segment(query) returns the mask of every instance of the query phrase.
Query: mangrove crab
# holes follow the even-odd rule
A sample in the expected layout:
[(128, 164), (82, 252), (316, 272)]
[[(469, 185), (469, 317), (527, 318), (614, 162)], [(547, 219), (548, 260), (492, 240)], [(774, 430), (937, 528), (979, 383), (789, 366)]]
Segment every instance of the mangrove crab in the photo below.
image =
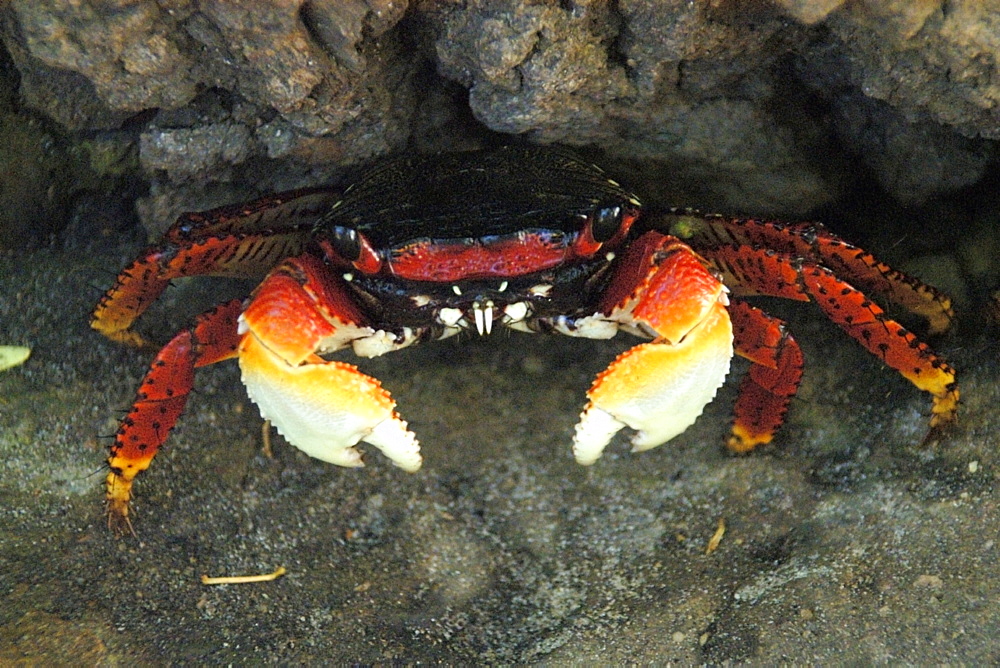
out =
[(124, 270), (96, 307), (91, 326), (113, 340), (140, 346), (145, 341), (131, 326), (173, 278), (196, 275), (265, 276), (249, 298), (228, 301), (200, 315), (157, 353), (110, 448), (107, 494), (109, 523), (131, 529), (128, 513), (133, 477), (147, 468), (180, 415), (192, 389), (195, 368), (236, 357), (250, 398), (288, 441), (314, 457), (343, 466), (361, 466), (358, 441), (376, 446), (399, 467), (414, 472), (422, 464), (417, 439), (397, 413), (390, 393), (351, 364), (321, 357), (347, 347), (366, 358), (473, 329), (483, 336), (499, 325), (527, 332), (551, 332), (591, 338), (610, 338), (620, 329), (647, 339), (619, 355), (593, 382), (572, 443), (577, 461), (592, 465), (616, 431), (631, 427), (635, 451), (656, 447), (682, 432), (697, 418), (727, 376), (734, 351), (752, 363), (741, 386), (728, 448), (741, 453), (772, 440), (800, 383), (803, 361), (800, 349), (782, 322), (744, 301), (745, 296), (766, 295), (813, 302), (851, 337), (932, 397), (932, 428), (954, 420), (959, 395), (952, 367), (861, 292), (881, 296), (926, 319), (933, 334), (947, 329), (953, 316), (948, 298), (835, 236), (820, 225), (706, 215), (687, 210), (644, 208), (636, 197), (596, 167), (561, 149), (510, 146), (474, 152), (391, 159), (370, 169), (347, 189), (313, 188), (269, 196), (250, 203), (182, 215), (160, 240)]

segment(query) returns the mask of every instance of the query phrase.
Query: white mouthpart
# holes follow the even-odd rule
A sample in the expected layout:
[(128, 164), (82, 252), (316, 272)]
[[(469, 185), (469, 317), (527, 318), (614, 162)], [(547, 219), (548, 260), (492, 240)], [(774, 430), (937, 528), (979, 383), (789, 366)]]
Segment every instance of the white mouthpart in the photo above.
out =
[(552, 290), (553, 286), (549, 284), (541, 284), (531, 287), (528, 291), (530, 295), (543, 298), (548, 297)]
[(528, 304), (522, 301), (509, 304), (504, 308), (504, 315), (508, 318), (510, 323), (515, 323), (523, 321), (526, 317), (528, 312)]
[(438, 321), (449, 327), (454, 327), (463, 319), (463, 312), (457, 308), (441, 308), (438, 313)]
[(493, 318), (493, 305), (491, 301), (483, 305), (478, 302), (474, 303), (472, 308), (474, 316), (477, 331), (479, 335), (490, 334), (492, 330)]

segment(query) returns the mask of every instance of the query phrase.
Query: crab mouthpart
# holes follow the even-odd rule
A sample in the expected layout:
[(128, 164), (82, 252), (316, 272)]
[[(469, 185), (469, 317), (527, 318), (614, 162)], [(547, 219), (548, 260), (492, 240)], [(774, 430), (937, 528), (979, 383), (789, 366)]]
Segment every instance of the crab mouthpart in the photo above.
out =
[(494, 317), (494, 305), (491, 299), (484, 302), (477, 301), (473, 303), (472, 308), (475, 323), (477, 331), (480, 336), (491, 334)]

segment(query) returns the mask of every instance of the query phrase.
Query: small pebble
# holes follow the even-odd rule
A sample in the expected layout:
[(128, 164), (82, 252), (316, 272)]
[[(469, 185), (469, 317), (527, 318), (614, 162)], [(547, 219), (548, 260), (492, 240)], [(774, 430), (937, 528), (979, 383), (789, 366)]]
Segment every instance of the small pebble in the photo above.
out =
[(938, 589), (943, 586), (943, 581), (938, 575), (922, 574), (914, 581), (914, 586)]

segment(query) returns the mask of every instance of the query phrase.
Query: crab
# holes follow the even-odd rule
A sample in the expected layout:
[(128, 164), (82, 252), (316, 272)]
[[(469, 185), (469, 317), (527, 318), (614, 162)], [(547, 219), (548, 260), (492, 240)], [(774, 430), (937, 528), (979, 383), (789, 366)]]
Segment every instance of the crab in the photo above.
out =
[(365, 171), (348, 189), (313, 188), (272, 195), (250, 203), (181, 215), (161, 239), (124, 270), (96, 307), (91, 326), (114, 341), (140, 346), (147, 343), (132, 325), (174, 278), (198, 275), (264, 277), (249, 298), (227, 301), (203, 313), (158, 351), (110, 448), (106, 489), (109, 524), (131, 532), (129, 509), (134, 477), (148, 467), (186, 406), (196, 368), (237, 357), (248, 395), (286, 440), (313, 457), (345, 467), (362, 466), (359, 441), (375, 446), (404, 471), (416, 471), (423, 463), (417, 439), (397, 413), (390, 392), (354, 365), (324, 356), (349, 347), (360, 357), (372, 357), (471, 330), (485, 336), (499, 328), (603, 339), (623, 330), (644, 339), (617, 357), (594, 379), (573, 437), (573, 454), (580, 464), (592, 465), (618, 430), (631, 428), (633, 450), (647, 450), (671, 440), (692, 424), (726, 379), (734, 352), (751, 362), (739, 391), (727, 448), (740, 454), (772, 440), (801, 381), (804, 356), (783, 322), (744, 300), (757, 294), (812, 302), (861, 345), (932, 398), (931, 428), (954, 421), (959, 397), (953, 369), (927, 345), (884, 313), (865, 293), (881, 297), (924, 319), (931, 335), (946, 331), (954, 315), (947, 296), (893, 269), (817, 224), (728, 217), (680, 209), (643, 207), (639, 199), (597, 167), (562, 149), (509, 146), (472, 152), (391, 159)]

